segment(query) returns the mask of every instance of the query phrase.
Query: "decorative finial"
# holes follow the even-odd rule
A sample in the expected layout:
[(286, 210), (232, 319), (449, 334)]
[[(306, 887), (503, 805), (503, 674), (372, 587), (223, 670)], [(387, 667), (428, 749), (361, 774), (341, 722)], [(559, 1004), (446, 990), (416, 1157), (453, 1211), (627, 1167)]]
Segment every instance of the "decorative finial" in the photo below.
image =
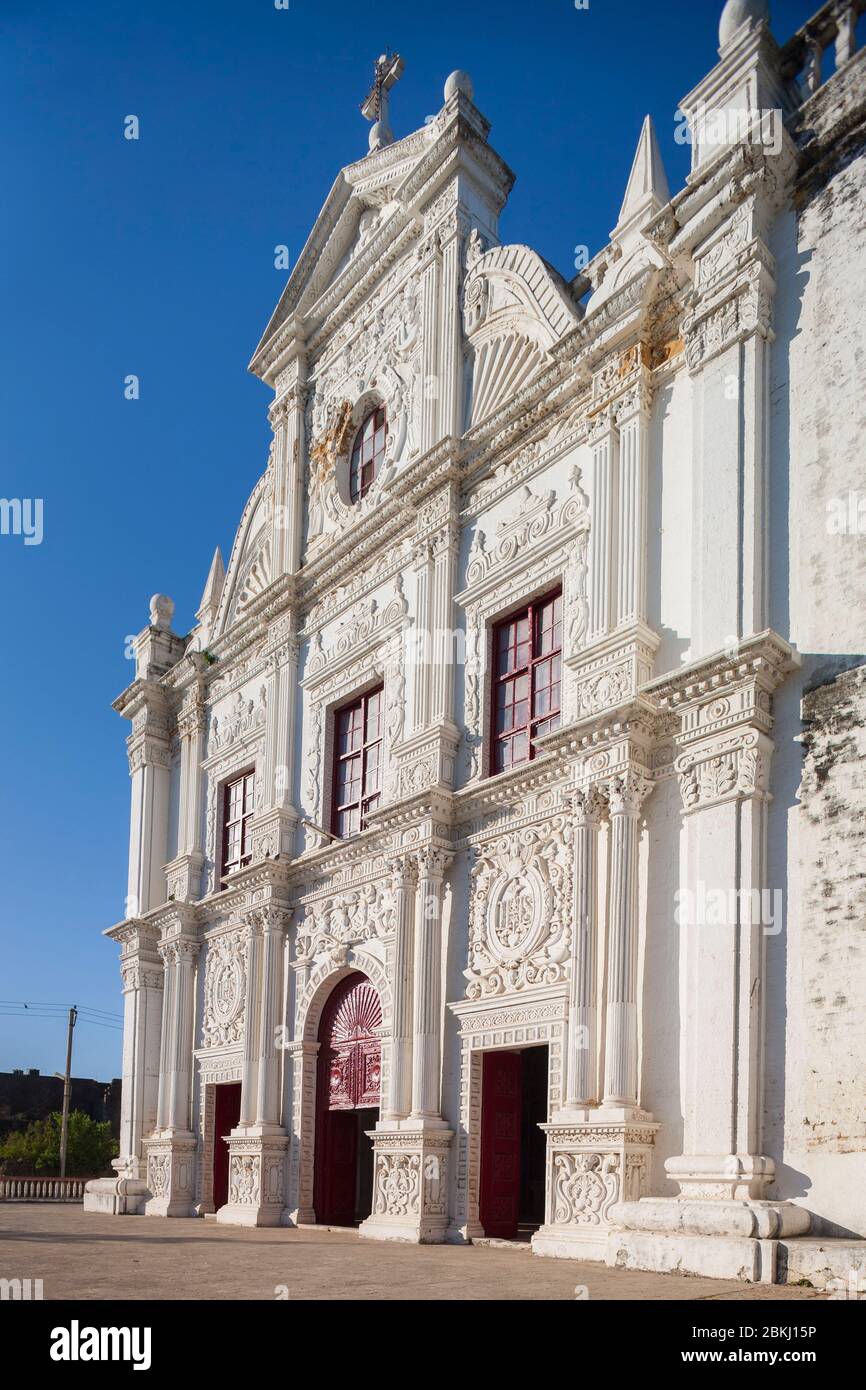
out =
[(371, 152), (389, 145), (394, 139), (388, 118), (389, 92), (400, 78), (404, 70), (404, 62), (399, 55), (386, 52), (377, 59), (374, 68), (374, 79), (373, 86), (361, 107), (361, 111), (365, 118), (373, 122), (369, 137), (369, 147)]
[(469, 74), (463, 70), (458, 69), (451, 73), (446, 81), (444, 89), (444, 99), (446, 103), (458, 92), (463, 94), (471, 101), (474, 93), (473, 83)]
[(150, 600), (150, 626), (162, 630), (170, 630), (175, 605), (172, 599), (166, 595), (156, 594)]
[(720, 19), (719, 32), (719, 47), (724, 48), (743, 24), (749, 21), (753, 26), (762, 21), (769, 24), (770, 18), (769, 0), (727, 0)]

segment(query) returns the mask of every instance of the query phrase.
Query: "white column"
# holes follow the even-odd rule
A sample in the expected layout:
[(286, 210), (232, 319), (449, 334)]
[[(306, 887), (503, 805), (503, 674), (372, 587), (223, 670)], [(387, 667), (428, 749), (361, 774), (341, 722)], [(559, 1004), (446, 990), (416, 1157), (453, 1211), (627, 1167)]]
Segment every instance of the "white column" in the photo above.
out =
[(198, 942), (185, 939), (172, 943), (168, 948), (174, 955), (174, 991), (173, 1004), (174, 1020), (169, 1043), (170, 1094), (169, 1101), (169, 1126), (172, 1130), (186, 1132), (190, 1131), (190, 1099), (194, 1014), (195, 963), (199, 950)]
[(617, 481), (619, 446), (619, 436), (609, 411), (605, 410), (593, 428), (591, 477), (592, 496), (591, 500), (592, 518), (589, 547), (589, 591), (590, 607), (588, 638), (589, 642), (607, 636), (615, 622), (614, 576), (616, 563), (616, 543)]
[(442, 258), (438, 235), (434, 235), (425, 242), (419, 269), (422, 276), (421, 305), (423, 327), (420, 410), (421, 414), (421, 452), (425, 453), (437, 443), (441, 433), (439, 419), (441, 392), (440, 335)]
[[(434, 554), (432, 612), (432, 633), (431, 704), (429, 715), (431, 722), (453, 721), (454, 691), (454, 630), (453, 607), (454, 582), (459, 542), (459, 526), (449, 524), (434, 540)], [(456, 504), (456, 499), (451, 497), (452, 504)]]
[(176, 954), (170, 946), (160, 943), (158, 950), (163, 963), (164, 979), (160, 1045), (160, 1064), (158, 1088), (156, 1128), (162, 1131), (168, 1127), (170, 1118), (172, 1039), (175, 1023), (175, 1004), (177, 988), (176, 979)]
[(608, 941), (604, 1106), (638, 1107), (638, 1013), (637, 1004), (639, 823), (641, 803), (648, 789), (644, 779), (631, 774), (613, 780), (610, 787), (610, 887)]
[(269, 414), (274, 437), (273, 452), (274, 484), (273, 538), (273, 578), (296, 573), (300, 567), (304, 514), (304, 410), (305, 395), (303, 359), (299, 356), (292, 365), (292, 379), (278, 400), (271, 406)]
[(442, 1004), (441, 995), (441, 916), (445, 854), (438, 849), (424, 849), (419, 854), (418, 912), (416, 924), (415, 965), (415, 989), (413, 1005), (413, 1031), (412, 1118), (439, 1118), (440, 1094)]
[(393, 1122), (409, 1115), (412, 1101), (413, 987), (413, 966), (415, 902), (418, 877), (417, 866), (411, 856), (393, 861), (390, 866), (393, 877), (396, 925), (393, 972), (393, 1028), (388, 1096), (382, 1119)]
[(269, 906), (256, 913), (262, 932), (262, 975), (256, 1120), (256, 1126), (280, 1126), (279, 1059), (276, 1043), (276, 1031), (281, 1021), (281, 1006), (283, 991), (284, 939), (289, 914), (282, 909)]
[(127, 741), (131, 782), (131, 803), (128, 888), (126, 913), (128, 917), (139, 916), (162, 904), (166, 897), (164, 866), (168, 857), (168, 831), (170, 788), (170, 743), (167, 716), (160, 699), (153, 697), (149, 704), (143, 701), (133, 717), (133, 732)]
[(416, 569), (416, 605), (415, 624), (413, 633), (414, 651), (413, 733), (423, 729), (429, 724), (431, 672), (431, 612), (433, 577), (433, 561), (432, 548), (426, 540), (422, 545), (421, 557)]
[(156, 933), (142, 928), (123, 928), (117, 936), (124, 944), (121, 966), (124, 1002), (123, 1053), (119, 1156), (112, 1164), (121, 1176), (143, 1177), (145, 1170), (142, 1141), (156, 1127), (160, 1062), (160, 1040), (164, 979), (163, 967), (156, 948)]
[(598, 839), (603, 802), (595, 788), (576, 793), (572, 803), (574, 822), (574, 936), (570, 993), (568, 1051), (565, 1108), (573, 1109), (595, 1104), (598, 1084), (597, 1067), (597, 1001)]
[(201, 836), (201, 791), (202, 785), (201, 764), (204, 753), (204, 735), (206, 720), (206, 712), (200, 689), (196, 688), (187, 694), (178, 718), (178, 730), (181, 741), (180, 802), (179, 819), (180, 824), (179, 849), (181, 854), (191, 855), (202, 851)]
[(257, 1106), (257, 1091), (258, 1055), (260, 1039), (259, 1028), (261, 979), (262, 932), (256, 914), (251, 914), (246, 926), (245, 948), (246, 952), (246, 988), (244, 1022), (244, 1037), (241, 1084), (241, 1104), (239, 1122), (239, 1127), (247, 1127), (253, 1124)]
[(648, 428), (649, 420), (649, 392), (642, 380), (628, 396), (618, 415), (619, 428), (619, 469), (617, 523), (617, 556), (615, 574), (616, 600), (616, 621), (618, 626), (646, 622), (647, 489)]

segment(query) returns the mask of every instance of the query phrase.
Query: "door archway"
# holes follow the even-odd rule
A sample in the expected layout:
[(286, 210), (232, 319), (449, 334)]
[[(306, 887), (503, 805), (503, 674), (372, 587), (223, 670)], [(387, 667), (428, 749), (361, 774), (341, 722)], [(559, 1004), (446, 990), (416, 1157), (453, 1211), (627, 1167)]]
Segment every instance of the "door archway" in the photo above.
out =
[(371, 1212), (373, 1176), (372, 1147), (365, 1134), (378, 1120), (381, 1082), (381, 1045), (382, 1005), (377, 989), (362, 972), (352, 972), (336, 985), (323, 1010), (319, 1027), (320, 1047), (317, 1066), (314, 1207), (318, 1224), (355, 1225)]

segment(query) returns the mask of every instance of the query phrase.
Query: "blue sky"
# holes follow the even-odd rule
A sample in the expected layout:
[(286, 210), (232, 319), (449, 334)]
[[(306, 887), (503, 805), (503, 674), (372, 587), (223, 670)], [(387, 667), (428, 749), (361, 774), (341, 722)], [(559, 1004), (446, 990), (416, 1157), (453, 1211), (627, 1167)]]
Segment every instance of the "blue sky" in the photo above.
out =
[[(191, 627), (215, 543), (227, 554), (244, 501), (266, 462), (268, 390), (245, 370), (287, 276), (274, 268), (274, 246), (285, 243), (295, 260), (339, 168), (366, 153), (368, 125), (359, 113), (376, 55), (388, 47), (403, 54), (407, 70), (392, 99), (391, 118), (399, 138), (441, 107), (444, 78), (457, 66), (471, 72), (477, 104), (492, 122), (491, 142), (518, 176), (500, 227), (503, 241), (528, 242), (569, 278), (577, 243), (597, 251), (614, 225), (644, 114), (654, 116), (672, 190), (682, 186), (688, 151), (674, 142), (676, 104), (714, 64), (720, 1), (593, 0), (580, 12), (571, 0), (408, 3), (295, 0), (279, 11), (270, 0), (145, 0), (132, 4), (5, 0), (0, 27), (0, 112), (4, 149), (0, 301), (3, 328), (0, 379), (0, 496), (43, 499), (43, 541), (26, 547), (21, 536), (0, 536), (0, 715), (4, 737), (0, 797), (0, 997), (121, 1012), (116, 949), (99, 934), (123, 916), (128, 826), (127, 728), (109, 704), (133, 677), (125, 639), (146, 625), (149, 595), (160, 590), (175, 598), (177, 631)], [(0, 1067), (63, 1068), (64, 1020), (10, 1016), (0, 1002)], [(76, 1035), (75, 1074), (106, 1079), (120, 1072), (121, 1032), (82, 1021)], [(775, 0), (772, 27), (782, 42), (817, 8), (817, 0)], [(140, 399), (124, 400), (124, 377), (140, 377)], [(124, 117), (140, 120), (140, 140), (123, 139)]]

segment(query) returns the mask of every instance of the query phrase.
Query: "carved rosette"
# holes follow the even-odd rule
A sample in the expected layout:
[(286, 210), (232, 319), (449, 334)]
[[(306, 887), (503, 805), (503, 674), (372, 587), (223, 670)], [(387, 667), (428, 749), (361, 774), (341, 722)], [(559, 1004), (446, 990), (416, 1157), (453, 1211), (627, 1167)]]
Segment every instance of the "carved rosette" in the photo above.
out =
[(202, 1045), (206, 1048), (231, 1045), (242, 1040), (244, 1029), (244, 1003), (246, 991), (246, 964), (242, 931), (237, 931), (221, 937), (209, 944), (205, 965), (204, 1010), (202, 1029)]
[(475, 849), (475, 860), (470, 873), (470, 934), (467, 996), (472, 999), (521, 990), (529, 986), (556, 984), (566, 978), (571, 942), (572, 892), (572, 832), (564, 817), (558, 817), (545, 826), (524, 828)]

